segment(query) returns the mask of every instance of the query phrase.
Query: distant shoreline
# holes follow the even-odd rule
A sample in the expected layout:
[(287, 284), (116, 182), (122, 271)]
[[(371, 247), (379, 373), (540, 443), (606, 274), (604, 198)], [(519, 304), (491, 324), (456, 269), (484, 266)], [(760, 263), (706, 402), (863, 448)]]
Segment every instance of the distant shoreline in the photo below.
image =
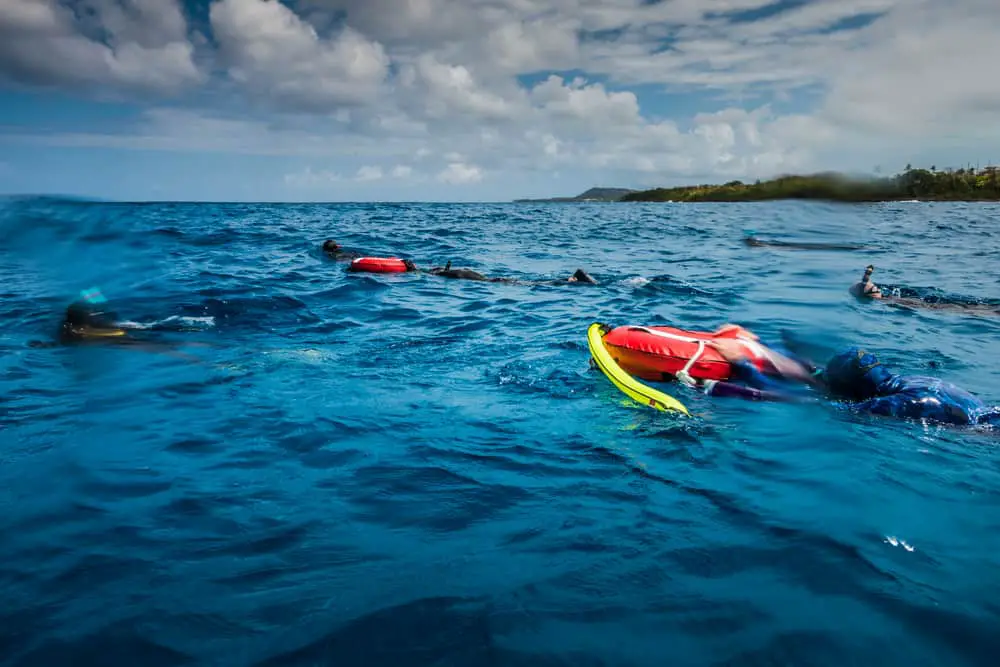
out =
[(614, 202), (621, 201), (623, 197), (637, 192), (636, 190), (621, 188), (594, 187), (581, 194), (574, 197), (560, 197), (527, 199), (515, 199), (513, 203), (545, 203)]
[(863, 179), (832, 173), (805, 175), (789, 175), (750, 184), (732, 180), (723, 184), (709, 184), (640, 190), (594, 188), (575, 197), (559, 197), (547, 199), (518, 199), (515, 203), (646, 202), (744, 202), (790, 200), (818, 200), (860, 203), (903, 201), (926, 201), (983, 202), (1000, 201), (1000, 169), (991, 165), (980, 169), (964, 168), (956, 170), (914, 169), (909, 164), (902, 173), (891, 177)]

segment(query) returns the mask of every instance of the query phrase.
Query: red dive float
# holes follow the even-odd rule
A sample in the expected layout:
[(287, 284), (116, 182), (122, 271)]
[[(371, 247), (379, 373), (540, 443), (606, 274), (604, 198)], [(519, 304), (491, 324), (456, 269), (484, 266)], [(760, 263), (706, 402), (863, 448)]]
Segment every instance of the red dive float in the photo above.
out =
[(349, 265), (348, 270), (354, 272), (387, 273), (395, 273), (406, 272), (408, 269), (406, 261), (399, 258), (361, 257), (353, 260)]
[(626, 325), (610, 329), (603, 337), (603, 343), (609, 354), (621, 368), (630, 374), (649, 381), (660, 382), (672, 381), (685, 371), (693, 380), (726, 380), (730, 378), (731, 365), (717, 350), (706, 344), (711, 341), (721, 339), (735, 339), (743, 344), (747, 359), (762, 372), (774, 371), (764, 348), (749, 331), (737, 325), (723, 327), (714, 332), (692, 331), (666, 326), (642, 326)]

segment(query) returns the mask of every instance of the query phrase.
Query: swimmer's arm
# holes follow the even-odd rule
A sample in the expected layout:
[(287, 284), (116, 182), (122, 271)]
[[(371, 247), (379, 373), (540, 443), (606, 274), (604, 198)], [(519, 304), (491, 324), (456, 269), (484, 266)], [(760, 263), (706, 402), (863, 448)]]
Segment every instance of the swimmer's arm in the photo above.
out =
[(815, 366), (806, 360), (798, 357), (793, 354), (784, 354), (775, 350), (774, 348), (766, 348), (766, 355), (779, 374), (783, 377), (812, 385), (816, 385)]
[[(789, 386), (776, 379), (764, 374), (755, 366), (747, 360), (744, 359), (736, 362), (731, 362), (732, 370), (732, 378), (739, 382), (750, 386), (757, 389), (780, 394), (796, 395), (799, 393), (790, 391)], [(799, 376), (793, 376), (797, 379), (801, 379)]]
[[(812, 366), (793, 357), (787, 356), (768, 346), (762, 346), (764, 353), (781, 377), (794, 380), (808, 384), (815, 384)], [(765, 382), (764, 387), (771, 385), (758, 373), (754, 373), (754, 368), (748, 364), (745, 351), (737, 341), (724, 338), (707, 343), (715, 349), (738, 370), (751, 376), (745, 380), (751, 382)], [(727, 325), (719, 329), (716, 334), (732, 327)]]
[(809, 401), (808, 397), (802, 396), (789, 392), (760, 389), (723, 381), (707, 383), (705, 393), (710, 396), (717, 397), (732, 397), (755, 401), (778, 402), (800, 402)]
[(790, 390), (788, 386), (780, 383), (766, 376), (745, 359), (737, 362), (732, 362), (733, 370), (732, 379), (737, 382), (722, 381), (707, 383), (705, 393), (710, 396), (721, 397), (736, 397), (748, 400), (775, 402), (800, 402), (814, 400), (809, 394)]

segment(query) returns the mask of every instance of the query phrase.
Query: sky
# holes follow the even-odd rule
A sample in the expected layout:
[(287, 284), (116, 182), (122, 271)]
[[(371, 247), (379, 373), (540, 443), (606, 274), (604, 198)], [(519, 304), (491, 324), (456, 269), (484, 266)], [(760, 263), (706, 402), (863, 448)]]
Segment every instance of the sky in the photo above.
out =
[(278, 201), (508, 201), (515, 198), (575, 195), (592, 186), (639, 188), (766, 178), (782, 174), (835, 170), (862, 174), (899, 172), (907, 165), (942, 168), (1000, 163), (1000, 1), (992, 0), (302, 0), (0, 0), (0, 194), (55, 194), (119, 200)]

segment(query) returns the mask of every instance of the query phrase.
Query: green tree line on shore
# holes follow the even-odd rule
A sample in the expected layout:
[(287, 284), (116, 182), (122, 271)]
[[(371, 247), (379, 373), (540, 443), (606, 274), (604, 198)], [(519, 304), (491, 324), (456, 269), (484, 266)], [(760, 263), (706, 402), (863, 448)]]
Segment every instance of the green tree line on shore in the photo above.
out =
[(724, 202), (790, 199), (811, 199), (853, 202), (866, 202), (916, 199), (950, 201), (1000, 201), (1000, 169), (996, 167), (949, 169), (939, 171), (933, 166), (928, 169), (915, 169), (908, 164), (903, 172), (894, 176), (881, 178), (859, 179), (835, 173), (824, 173), (809, 175), (790, 175), (750, 184), (734, 181), (723, 184), (659, 188), (628, 193), (618, 200), (625, 202), (657, 201), (694, 202)]

